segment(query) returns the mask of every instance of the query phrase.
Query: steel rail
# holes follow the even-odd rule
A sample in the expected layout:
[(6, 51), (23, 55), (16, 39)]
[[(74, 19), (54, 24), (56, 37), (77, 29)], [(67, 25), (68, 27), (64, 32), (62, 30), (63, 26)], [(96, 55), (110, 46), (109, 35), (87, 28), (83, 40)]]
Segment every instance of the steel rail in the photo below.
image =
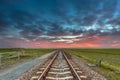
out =
[(74, 68), (69, 60), (64, 52), (63, 53), (63, 54), (68, 64), (73, 72), (74, 77), (78, 80), (81, 80), (80, 76), (79, 76)]
[(39, 76), (38, 80), (44, 80), (46, 76), (46, 75), (50, 68), (53, 63), (58, 55), (56, 51), (55, 55), (48, 65), (44, 70), (40, 76)]

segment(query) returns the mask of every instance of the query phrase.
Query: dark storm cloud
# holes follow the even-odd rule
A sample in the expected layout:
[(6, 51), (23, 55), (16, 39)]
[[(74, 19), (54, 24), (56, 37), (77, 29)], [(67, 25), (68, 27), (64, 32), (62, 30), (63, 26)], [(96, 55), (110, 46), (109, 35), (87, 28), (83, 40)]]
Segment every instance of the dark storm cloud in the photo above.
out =
[(31, 23), (34, 18), (30, 13), (24, 11), (16, 10), (11, 14), (11, 17), (14, 23), (15, 21), (18, 25), (19, 24)]
[(47, 27), (50, 29), (47, 31), (47, 35), (60, 35), (65, 34), (65, 32), (61, 25), (56, 23), (51, 23), (50, 27)]
[(0, 30), (2, 30), (6, 27), (10, 25), (11, 22), (10, 22), (8, 17), (1, 12), (0, 13)]
[(109, 24), (116, 25), (120, 25), (120, 17), (115, 18), (117, 19), (112, 19), (107, 22)]
[[(5, 36), (7, 37), (16, 38), (14, 37), (19, 37), (20, 39), (29, 40), (38, 40), (39, 38), (44, 40), (45, 39), (52, 40), (59, 39), (55, 37), (57, 36), (79, 35), (84, 34), (88, 36), (86, 37), (97, 35), (119, 35), (120, 33), (120, 19), (119, 21), (120, 15), (120, 1), (118, 0), (111, 0), (113, 1), (107, 0), (51, 0), (8, 0), (0, 0), (0, 38), (5, 38), (3, 34), (7, 35)], [(39, 37), (42, 36), (44, 37)], [(47, 36), (48, 38), (45, 37)]]
[[(81, 24), (78, 25), (89, 26), (93, 25), (97, 18), (97, 17), (93, 15), (90, 15), (85, 17), (81, 20)], [(83, 21), (83, 22), (82, 23), (82, 21)]]

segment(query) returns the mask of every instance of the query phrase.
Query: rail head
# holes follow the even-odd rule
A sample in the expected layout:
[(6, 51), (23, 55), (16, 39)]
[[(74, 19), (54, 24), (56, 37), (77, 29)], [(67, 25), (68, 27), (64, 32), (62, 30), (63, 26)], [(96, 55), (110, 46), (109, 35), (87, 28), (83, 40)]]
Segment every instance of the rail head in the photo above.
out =
[(58, 55), (57, 52), (56, 52), (54, 56), (48, 65), (44, 70), (40, 76), (39, 76), (38, 80), (43, 80), (45, 77), (52, 64)]
[(64, 52), (63, 53), (63, 54), (68, 64), (73, 72), (74, 75), (77, 80), (81, 80), (80, 76), (79, 76), (74, 68), (69, 60)]

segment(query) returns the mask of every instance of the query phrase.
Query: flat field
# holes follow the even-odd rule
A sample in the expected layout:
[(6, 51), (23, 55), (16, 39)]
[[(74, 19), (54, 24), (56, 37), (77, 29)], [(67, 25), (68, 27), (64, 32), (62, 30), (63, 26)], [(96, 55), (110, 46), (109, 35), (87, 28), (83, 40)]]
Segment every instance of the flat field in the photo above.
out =
[(0, 49), (0, 71), (4, 71), (5, 69), (9, 69), (10, 68), (21, 64), (22, 63), (35, 59), (41, 56), (51, 52), (55, 50), (56, 49)]
[(88, 63), (97, 64), (101, 61), (101, 66), (93, 67), (93, 69), (94, 69), (100, 73), (104, 74), (102, 75), (107, 75), (105, 76), (111, 79), (109, 80), (120, 80), (120, 49), (66, 49), (66, 51), (73, 55), (74, 55), (80, 58), (81, 59), (82, 59), (88, 62)]

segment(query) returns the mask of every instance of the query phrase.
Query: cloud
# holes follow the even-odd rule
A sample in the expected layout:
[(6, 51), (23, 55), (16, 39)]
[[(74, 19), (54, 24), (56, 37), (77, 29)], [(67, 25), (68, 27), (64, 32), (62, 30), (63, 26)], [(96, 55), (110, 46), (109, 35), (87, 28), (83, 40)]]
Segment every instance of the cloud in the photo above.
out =
[[(9, 1), (5, 0), (1, 0), (0, 7), (0, 37), (1, 41), (4, 40), (9, 40), (9, 38), (12, 44), (12, 40), (18, 41), (18, 43), (20, 39), (21, 44), (25, 42), (30, 42), (32, 43), (37, 41), (40, 42), (45, 41), (46, 46), (48, 43), (49, 45), (58, 43), (63, 44), (67, 47), (68, 42), (71, 46), (72, 48), (73, 43), (78, 43), (79, 41), (80, 45), (82, 41), (84, 45), (91, 47), (95, 47), (93, 46), (100, 47), (96, 45), (98, 44), (105, 43), (107, 40), (112, 39), (109, 41), (115, 41), (111, 38), (106, 39), (105, 37), (101, 37), (102, 36), (118, 36), (114, 37), (118, 40), (120, 40), (118, 37), (119, 37), (120, 33), (120, 22), (119, 17), (120, 19), (120, 12), (119, 14), (120, 9), (119, 7), (120, 1), (116, 0), (111, 1), (107, 0), (57, 0), (50, 1), (48, 0), (23, 0), (21, 1), (17, 0), (15, 1), (11, 0)], [(99, 37), (100, 41), (94, 36)], [(85, 41), (90, 43), (87, 44), (84, 43)], [(93, 42), (94, 41), (98, 43), (91, 43), (92, 42)], [(101, 39), (100, 38), (105, 38), (105, 40)], [(94, 40), (98, 40), (98, 42), (96, 41)], [(90, 45), (94, 44), (94, 46)], [(106, 48), (107, 46), (110, 47), (107, 44)], [(100, 45), (103, 47), (105, 47), (104, 46)]]

